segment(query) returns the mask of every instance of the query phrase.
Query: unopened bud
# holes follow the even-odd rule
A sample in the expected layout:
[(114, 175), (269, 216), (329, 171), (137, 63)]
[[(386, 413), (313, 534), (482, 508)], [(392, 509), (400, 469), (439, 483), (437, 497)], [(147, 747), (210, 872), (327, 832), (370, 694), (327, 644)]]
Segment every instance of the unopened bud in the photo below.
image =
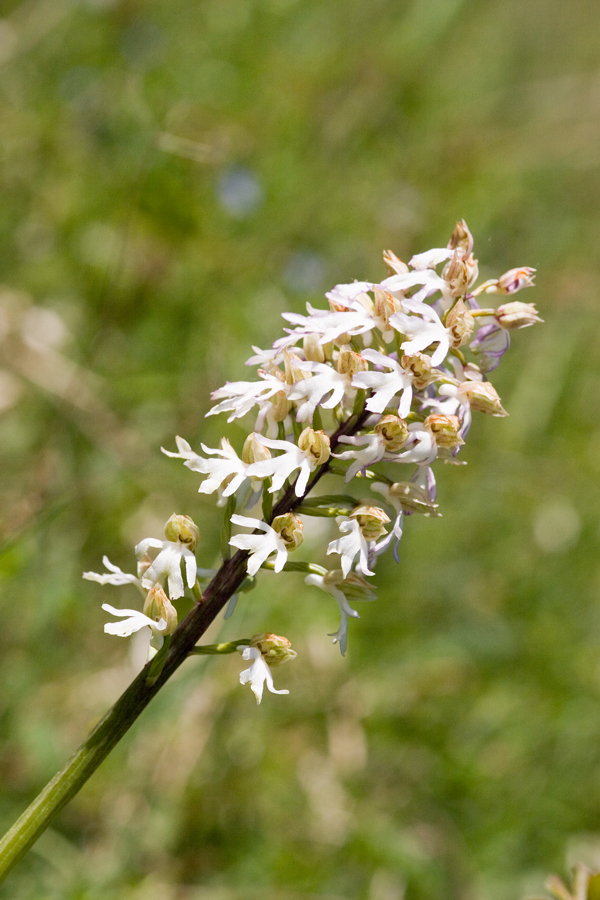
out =
[(337, 361), (337, 370), (339, 374), (348, 375), (353, 375), (359, 372), (363, 372), (368, 370), (368, 362), (359, 354), (350, 350), (342, 349), (339, 353)]
[(426, 489), (412, 482), (397, 482), (390, 486), (390, 494), (398, 499), (403, 509), (412, 512), (423, 514), (425, 516), (437, 516), (442, 515), (437, 512), (438, 506), (430, 498)]
[(459, 256), (457, 251), (455, 251), (454, 257), (447, 263), (442, 272), (442, 278), (447, 282), (453, 297), (459, 297), (465, 293), (469, 282), (469, 272), (465, 263)]
[(502, 305), (496, 311), (495, 316), (496, 320), (501, 327), (508, 330), (527, 327), (536, 323), (543, 323), (543, 320), (538, 315), (535, 305), (518, 301), (513, 301)]
[(424, 423), (424, 427), (429, 429), (434, 436), (437, 446), (441, 448), (452, 449), (465, 444), (459, 433), (460, 426), (460, 422), (457, 416), (451, 415), (446, 415), (432, 414), (425, 419)]
[(469, 229), (464, 219), (459, 222), (457, 222), (448, 244), (448, 249), (458, 251), (459, 255), (465, 260), (472, 253), (473, 247), (473, 238)]
[(350, 518), (355, 518), (358, 522), (365, 540), (370, 541), (374, 541), (386, 533), (385, 524), (391, 522), (386, 513), (380, 508), (363, 505), (355, 508), (350, 515)]
[(385, 330), (390, 330), (389, 321), (390, 316), (395, 312), (400, 311), (401, 304), (390, 294), (376, 287), (374, 290), (375, 301), (374, 306), (374, 313), (375, 317), (385, 322)]
[(307, 335), (303, 338), (303, 348), (306, 361), (307, 360), (317, 362), (324, 363), (326, 358), (323, 346), (320, 343), (320, 335), (312, 333)]
[(178, 623), (177, 611), (163, 589), (158, 585), (154, 585), (149, 591), (145, 601), (143, 610), (144, 614), (158, 623), (162, 618), (166, 623), (166, 628), (162, 633), (166, 635), (174, 632)]
[(304, 452), (309, 452), (314, 459), (316, 465), (322, 465), (330, 458), (330, 439), (322, 430), (316, 431), (310, 427), (306, 427), (301, 433), (298, 440), (298, 448)]
[(410, 355), (404, 354), (401, 359), (401, 367), (408, 373), (412, 375), (414, 389), (421, 390), (440, 377), (441, 373), (432, 366), (431, 356), (418, 352)]
[(271, 455), (269, 448), (262, 444), (257, 434), (253, 431), (246, 439), (242, 451), (242, 461), (248, 465), (258, 462), (270, 459)]
[(272, 522), (272, 527), (280, 536), (289, 551), (297, 549), (303, 543), (303, 521), (291, 512), (277, 517)]
[(405, 446), (410, 434), (406, 421), (396, 415), (386, 415), (381, 418), (374, 428), (375, 433), (381, 435), (384, 441), (386, 449), (390, 452), (397, 452)]
[(165, 526), (165, 535), (168, 540), (177, 543), (182, 543), (193, 552), (196, 548), (200, 539), (200, 531), (194, 522), (189, 516), (183, 515), (173, 514), (167, 522)]
[(385, 250), (383, 253), (383, 259), (390, 275), (397, 274), (406, 274), (409, 270), (407, 265), (402, 261), (390, 250)]
[(374, 587), (367, 582), (365, 578), (352, 570), (345, 578), (342, 569), (335, 569), (327, 572), (323, 577), (324, 584), (334, 585), (344, 593), (349, 602), (360, 600), (370, 600), (376, 598), (376, 593)]
[(275, 422), (283, 422), (289, 414), (292, 406), (291, 402), (288, 399), (285, 391), (279, 391), (275, 396), (271, 398), (271, 403), (273, 407), (273, 418)]
[(302, 368), (299, 364), (301, 362), (300, 357), (286, 349), (284, 352), (285, 379), (288, 384), (294, 384), (302, 380), (306, 380), (310, 378), (312, 373)]
[(500, 277), (496, 284), (496, 291), (505, 294), (512, 294), (524, 288), (534, 286), (533, 276), (536, 270), (529, 267), (522, 267), (509, 270)]
[(467, 343), (474, 329), (474, 319), (471, 313), (462, 299), (460, 297), (447, 315), (445, 323), (450, 333), (452, 347), (456, 349)]
[(503, 417), (508, 416), (508, 412), (503, 408), (498, 393), (490, 382), (476, 381), (468, 381), (458, 385), (458, 392), (468, 400), (471, 409), (490, 414), (497, 417)]
[(250, 641), (250, 646), (255, 647), (259, 650), (266, 663), (271, 667), (277, 666), (295, 658), (297, 654), (291, 647), (291, 643), (287, 638), (270, 633), (255, 634)]

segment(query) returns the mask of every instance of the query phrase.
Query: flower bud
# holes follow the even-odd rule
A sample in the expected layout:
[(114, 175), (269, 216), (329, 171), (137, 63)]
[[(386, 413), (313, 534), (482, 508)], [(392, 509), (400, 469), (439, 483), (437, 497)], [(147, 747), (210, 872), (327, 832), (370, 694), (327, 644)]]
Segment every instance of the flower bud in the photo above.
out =
[(289, 551), (297, 549), (303, 543), (303, 522), (299, 517), (290, 512), (276, 517), (272, 522), (272, 527), (280, 536)]
[(189, 516), (183, 515), (173, 514), (167, 522), (165, 526), (165, 535), (168, 541), (183, 543), (193, 552), (196, 548), (200, 539), (200, 532), (197, 526)]
[(426, 489), (412, 482), (397, 482), (390, 486), (390, 495), (398, 499), (402, 507), (406, 511), (419, 513), (425, 516), (441, 516), (437, 511), (439, 505), (432, 502)]
[(500, 277), (496, 284), (496, 291), (505, 294), (512, 294), (526, 287), (534, 286), (533, 277), (536, 270), (529, 267), (522, 267), (509, 270)]
[(326, 358), (323, 346), (320, 343), (320, 335), (312, 333), (303, 337), (303, 348), (306, 361), (307, 360), (317, 362), (324, 363)]
[(348, 375), (353, 375), (359, 372), (363, 372), (368, 370), (368, 362), (359, 354), (350, 350), (342, 349), (339, 353), (337, 361), (337, 370), (339, 374)]
[(361, 600), (371, 600), (376, 598), (376, 591), (373, 585), (369, 584), (364, 577), (351, 570), (345, 578), (342, 569), (335, 569), (327, 572), (323, 577), (323, 583), (326, 585), (333, 585), (341, 590), (349, 602), (353, 602)]
[(270, 633), (255, 634), (250, 641), (250, 646), (258, 649), (266, 663), (271, 667), (279, 665), (295, 658), (297, 654), (291, 647), (291, 643), (287, 638)]
[(275, 422), (283, 422), (289, 414), (292, 407), (292, 403), (288, 399), (285, 391), (279, 391), (270, 401), (273, 407), (273, 418)]
[(406, 354), (401, 357), (401, 365), (404, 371), (412, 375), (414, 389), (420, 390), (426, 387), (442, 374), (432, 366), (431, 356), (418, 352), (410, 355)]
[(451, 415), (446, 415), (432, 414), (425, 419), (424, 423), (424, 427), (429, 429), (433, 435), (438, 447), (450, 449), (461, 446), (464, 442), (459, 433), (460, 426), (460, 422), (457, 416)]
[(315, 465), (322, 465), (330, 458), (330, 439), (322, 430), (316, 431), (310, 427), (306, 427), (301, 433), (298, 440), (298, 448), (304, 452), (309, 452), (315, 461)]
[(374, 541), (386, 533), (385, 524), (391, 522), (386, 513), (380, 508), (363, 505), (355, 508), (350, 515), (350, 518), (355, 518), (358, 522), (365, 540), (370, 541)]
[(395, 299), (392, 295), (384, 291), (379, 288), (375, 287), (374, 292), (375, 299), (374, 308), (374, 313), (375, 317), (385, 322), (385, 330), (390, 330), (389, 319), (393, 313), (400, 310), (400, 302)]
[(246, 439), (242, 451), (242, 461), (248, 465), (258, 462), (270, 459), (271, 453), (267, 446), (261, 443), (257, 434), (253, 431)]
[(383, 259), (390, 275), (399, 274), (406, 274), (409, 270), (407, 265), (402, 261), (390, 250), (385, 250), (383, 253)]
[(518, 301), (514, 301), (501, 305), (496, 311), (495, 316), (496, 320), (501, 327), (507, 330), (516, 329), (530, 326), (536, 323), (543, 323), (543, 320), (538, 315), (535, 305)]
[(395, 415), (386, 415), (381, 418), (374, 428), (375, 433), (381, 435), (384, 441), (386, 449), (390, 452), (396, 452), (404, 447), (410, 434), (405, 420)]
[(457, 222), (447, 247), (451, 250), (457, 251), (460, 257), (466, 260), (471, 255), (473, 248), (473, 238), (469, 229), (464, 219), (459, 222)]
[(474, 329), (474, 318), (461, 297), (447, 314), (445, 324), (451, 335), (451, 341), (452, 347), (456, 349), (467, 343)]
[(301, 362), (300, 357), (296, 354), (292, 353), (286, 349), (284, 352), (285, 379), (288, 384), (294, 384), (302, 380), (306, 380), (310, 378), (312, 373), (300, 367), (298, 363)]
[(158, 585), (154, 585), (149, 591), (145, 601), (143, 611), (145, 615), (157, 622), (162, 619), (168, 624), (163, 634), (170, 634), (174, 632), (178, 623), (177, 611), (163, 589)]
[(472, 410), (475, 410), (490, 414), (497, 417), (503, 417), (508, 416), (508, 412), (503, 408), (498, 394), (493, 386), (490, 382), (476, 381), (468, 381), (458, 385), (458, 392), (467, 399)]
[(459, 297), (465, 293), (469, 282), (469, 271), (465, 263), (459, 256), (456, 250), (454, 257), (447, 263), (442, 272), (442, 277), (448, 284), (453, 297)]

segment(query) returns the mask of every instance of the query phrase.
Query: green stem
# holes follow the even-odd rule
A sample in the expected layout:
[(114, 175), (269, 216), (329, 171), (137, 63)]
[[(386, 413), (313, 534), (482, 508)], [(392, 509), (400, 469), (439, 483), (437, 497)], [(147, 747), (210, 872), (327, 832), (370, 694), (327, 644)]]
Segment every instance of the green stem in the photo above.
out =
[[(152, 662), (148, 663), (63, 767), (46, 786), (0, 841), (0, 883), (27, 852), (63, 808), (79, 791), (137, 719), (156, 694), (179, 667), (194, 651), (195, 645), (230, 598), (246, 581), (248, 552), (239, 550), (232, 558), (225, 560), (205, 590), (201, 599), (182, 621), (172, 635), (160, 672), (151, 671)], [(272, 512), (273, 517), (296, 509), (328, 470), (327, 462), (315, 472), (302, 497), (297, 497), (293, 485), (284, 491)], [(336, 450), (341, 434), (353, 434), (361, 428), (368, 414), (364, 411), (357, 417), (343, 422), (331, 438), (331, 450)]]

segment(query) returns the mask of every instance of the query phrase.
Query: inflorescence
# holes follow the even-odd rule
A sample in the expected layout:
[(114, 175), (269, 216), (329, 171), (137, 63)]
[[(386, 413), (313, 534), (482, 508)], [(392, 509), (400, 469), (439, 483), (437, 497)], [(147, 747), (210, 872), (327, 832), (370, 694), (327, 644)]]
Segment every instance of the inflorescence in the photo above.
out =
[[(346, 653), (348, 617), (359, 617), (352, 603), (377, 597), (372, 579), (379, 557), (390, 548), (397, 561), (405, 516), (439, 516), (433, 464), (438, 460), (457, 465), (475, 411), (501, 417), (508, 415), (487, 375), (497, 367), (510, 344), (510, 331), (541, 322), (534, 305), (510, 299), (518, 291), (533, 284), (533, 268), (513, 269), (476, 287), (478, 272), (471, 233), (464, 221), (457, 223), (447, 246), (418, 254), (407, 265), (390, 251), (383, 253), (389, 275), (379, 284), (364, 281), (338, 285), (326, 294), (329, 309), (316, 309), (307, 303), (307, 315), (285, 313), (286, 333), (267, 350), (256, 348), (247, 365), (258, 365), (258, 380), (229, 382), (211, 395), (218, 402), (206, 415), (228, 414), (228, 423), (257, 411), (254, 426), (239, 455), (225, 437), (217, 449), (200, 444), (201, 454), (177, 436), (177, 452), (162, 451), (202, 477), (199, 493), (217, 495), (217, 505), (225, 508), (223, 560), (229, 558), (231, 546), (247, 554), (247, 590), (260, 570), (303, 572), (306, 584), (320, 588), (337, 601), (342, 621), (332, 640)], [(177, 624), (176, 602), (188, 588), (199, 601), (202, 583), (217, 571), (198, 568), (195, 553), (201, 535), (188, 516), (173, 515), (165, 527), (166, 540), (146, 539), (137, 544), (138, 575), (126, 574), (104, 557), (107, 574), (85, 573), (83, 577), (105, 584), (135, 584), (144, 598), (143, 611), (102, 607), (122, 621), (105, 625), (105, 632), (126, 636), (147, 626), (150, 630), (149, 659), (161, 651)], [(195, 649), (199, 652), (230, 652), (237, 649), (252, 665), (241, 674), (241, 683), (250, 682), (259, 703), (264, 684), (275, 693), (270, 666), (296, 656), (286, 639), (268, 633), (235, 643)], [(340, 535), (329, 542), (325, 554), (333, 558), (329, 569), (315, 563), (290, 562), (287, 557), (303, 543), (305, 517), (335, 517)], [(324, 473), (369, 489), (368, 499), (358, 499), (344, 489), (312, 498), (308, 495)], [(495, 308), (479, 305), (496, 293), (504, 301)], [(237, 597), (230, 598), (225, 617), (232, 615)]]

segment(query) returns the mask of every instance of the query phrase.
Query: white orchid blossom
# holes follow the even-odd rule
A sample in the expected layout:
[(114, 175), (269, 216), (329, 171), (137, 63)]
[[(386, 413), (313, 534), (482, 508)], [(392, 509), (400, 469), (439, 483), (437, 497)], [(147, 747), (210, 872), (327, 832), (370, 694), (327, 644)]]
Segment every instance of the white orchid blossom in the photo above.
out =
[(270, 448), (284, 451), (281, 455), (270, 459), (254, 463), (247, 468), (247, 474), (252, 477), (261, 478), (272, 477), (272, 485), (268, 492), (273, 493), (281, 488), (285, 482), (295, 470), (300, 469), (296, 484), (295, 491), (297, 496), (302, 496), (305, 490), (311, 473), (316, 469), (318, 462), (310, 450), (301, 450), (296, 444), (286, 441), (261, 437), (260, 441), (266, 446)]
[(398, 415), (404, 418), (410, 413), (412, 398), (412, 377), (404, 371), (397, 361), (376, 350), (366, 349), (360, 354), (363, 358), (375, 365), (389, 369), (388, 373), (373, 371), (356, 373), (352, 380), (352, 385), (366, 390), (373, 390), (373, 395), (366, 401), (366, 408), (372, 412), (381, 413), (390, 405), (392, 400), (397, 394), (401, 395), (398, 404)]
[(450, 335), (433, 308), (424, 304), (412, 302), (411, 310), (418, 314), (408, 315), (402, 312), (397, 312), (390, 316), (390, 323), (396, 331), (408, 338), (401, 345), (401, 349), (407, 354), (413, 354), (423, 351), (434, 343), (438, 345), (431, 355), (431, 365), (436, 366), (442, 363), (450, 349)]
[(227, 438), (221, 438), (221, 449), (210, 448), (201, 443), (203, 452), (220, 458), (214, 459), (207, 459), (192, 451), (190, 445), (178, 436), (176, 440), (179, 452), (174, 453), (161, 448), (162, 452), (169, 457), (185, 459), (184, 465), (193, 471), (210, 476), (201, 483), (199, 493), (210, 494), (222, 488), (222, 496), (228, 497), (235, 493), (246, 478), (248, 465), (239, 457)]
[(302, 361), (297, 363), (300, 368), (313, 373), (312, 377), (296, 382), (288, 395), (288, 399), (298, 404), (296, 419), (299, 423), (312, 421), (316, 407), (320, 406), (325, 409), (332, 409), (340, 404), (351, 387), (351, 375), (342, 373), (323, 363)]
[(336, 553), (341, 556), (341, 566), (344, 576), (347, 577), (353, 566), (355, 558), (359, 555), (359, 565), (361, 572), (365, 575), (373, 575), (369, 568), (368, 559), (369, 548), (368, 543), (364, 537), (359, 523), (357, 519), (338, 517), (339, 529), (344, 536), (328, 543), (327, 554)]
[(216, 390), (211, 394), (211, 399), (221, 399), (220, 403), (207, 412), (206, 416), (216, 415), (222, 412), (232, 412), (227, 421), (231, 422), (242, 417), (256, 405), (262, 406), (279, 392), (286, 389), (285, 383), (275, 376), (260, 369), (258, 374), (262, 381), (256, 382), (241, 381), (237, 382), (227, 382), (223, 387)]
[(347, 648), (348, 617), (359, 618), (359, 613), (349, 605), (348, 593), (353, 601), (372, 600), (376, 599), (376, 594), (373, 588), (360, 576), (355, 573), (350, 573), (348, 577), (344, 577), (342, 571), (338, 570), (323, 575), (315, 574), (309, 574), (304, 580), (306, 585), (318, 587), (334, 598), (338, 603), (341, 616), (340, 626), (336, 632), (328, 635), (333, 638), (333, 643), (339, 643), (341, 655), (345, 655)]
[[(350, 482), (361, 470), (382, 460), (386, 457), (385, 437), (380, 434), (367, 434), (358, 436), (340, 436), (339, 441), (341, 443), (354, 445), (357, 449), (344, 451), (333, 455), (340, 460), (353, 459), (354, 461), (348, 469), (344, 479), (346, 483)], [(364, 445), (360, 450), (357, 445)]]
[(259, 705), (261, 702), (265, 683), (270, 693), (288, 695), (289, 691), (284, 689), (280, 690), (275, 689), (271, 672), (260, 651), (257, 647), (240, 645), (237, 649), (241, 653), (242, 657), (245, 661), (252, 660), (251, 666), (240, 673), (239, 679), (242, 686), (250, 682), (251, 688)]
[(142, 587), (141, 581), (136, 575), (125, 573), (117, 566), (111, 563), (107, 556), (103, 555), (102, 561), (105, 567), (109, 570), (110, 574), (99, 574), (92, 572), (85, 572), (82, 577), (87, 580), (96, 582), (102, 585), (109, 584), (119, 586), (130, 583), (135, 585), (145, 598), (146, 593)]
[(163, 541), (151, 538), (143, 539), (136, 547), (135, 551), (137, 558), (141, 559), (150, 549), (156, 549), (160, 551), (145, 573), (141, 581), (142, 587), (149, 589), (166, 577), (168, 588), (168, 593), (171, 600), (184, 596), (184, 585), (181, 567), (184, 563), (188, 588), (192, 588), (196, 580), (197, 564), (195, 555), (181, 542)]
[(269, 525), (265, 522), (257, 519), (234, 514), (230, 519), (233, 524), (249, 528), (262, 530), (264, 534), (236, 535), (230, 539), (229, 543), (236, 548), (250, 551), (251, 555), (248, 560), (247, 571), (249, 575), (255, 575), (271, 554), (276, 553), (274, 572), (280, 572), (287, 561), (288, 549), (282, 537)]

